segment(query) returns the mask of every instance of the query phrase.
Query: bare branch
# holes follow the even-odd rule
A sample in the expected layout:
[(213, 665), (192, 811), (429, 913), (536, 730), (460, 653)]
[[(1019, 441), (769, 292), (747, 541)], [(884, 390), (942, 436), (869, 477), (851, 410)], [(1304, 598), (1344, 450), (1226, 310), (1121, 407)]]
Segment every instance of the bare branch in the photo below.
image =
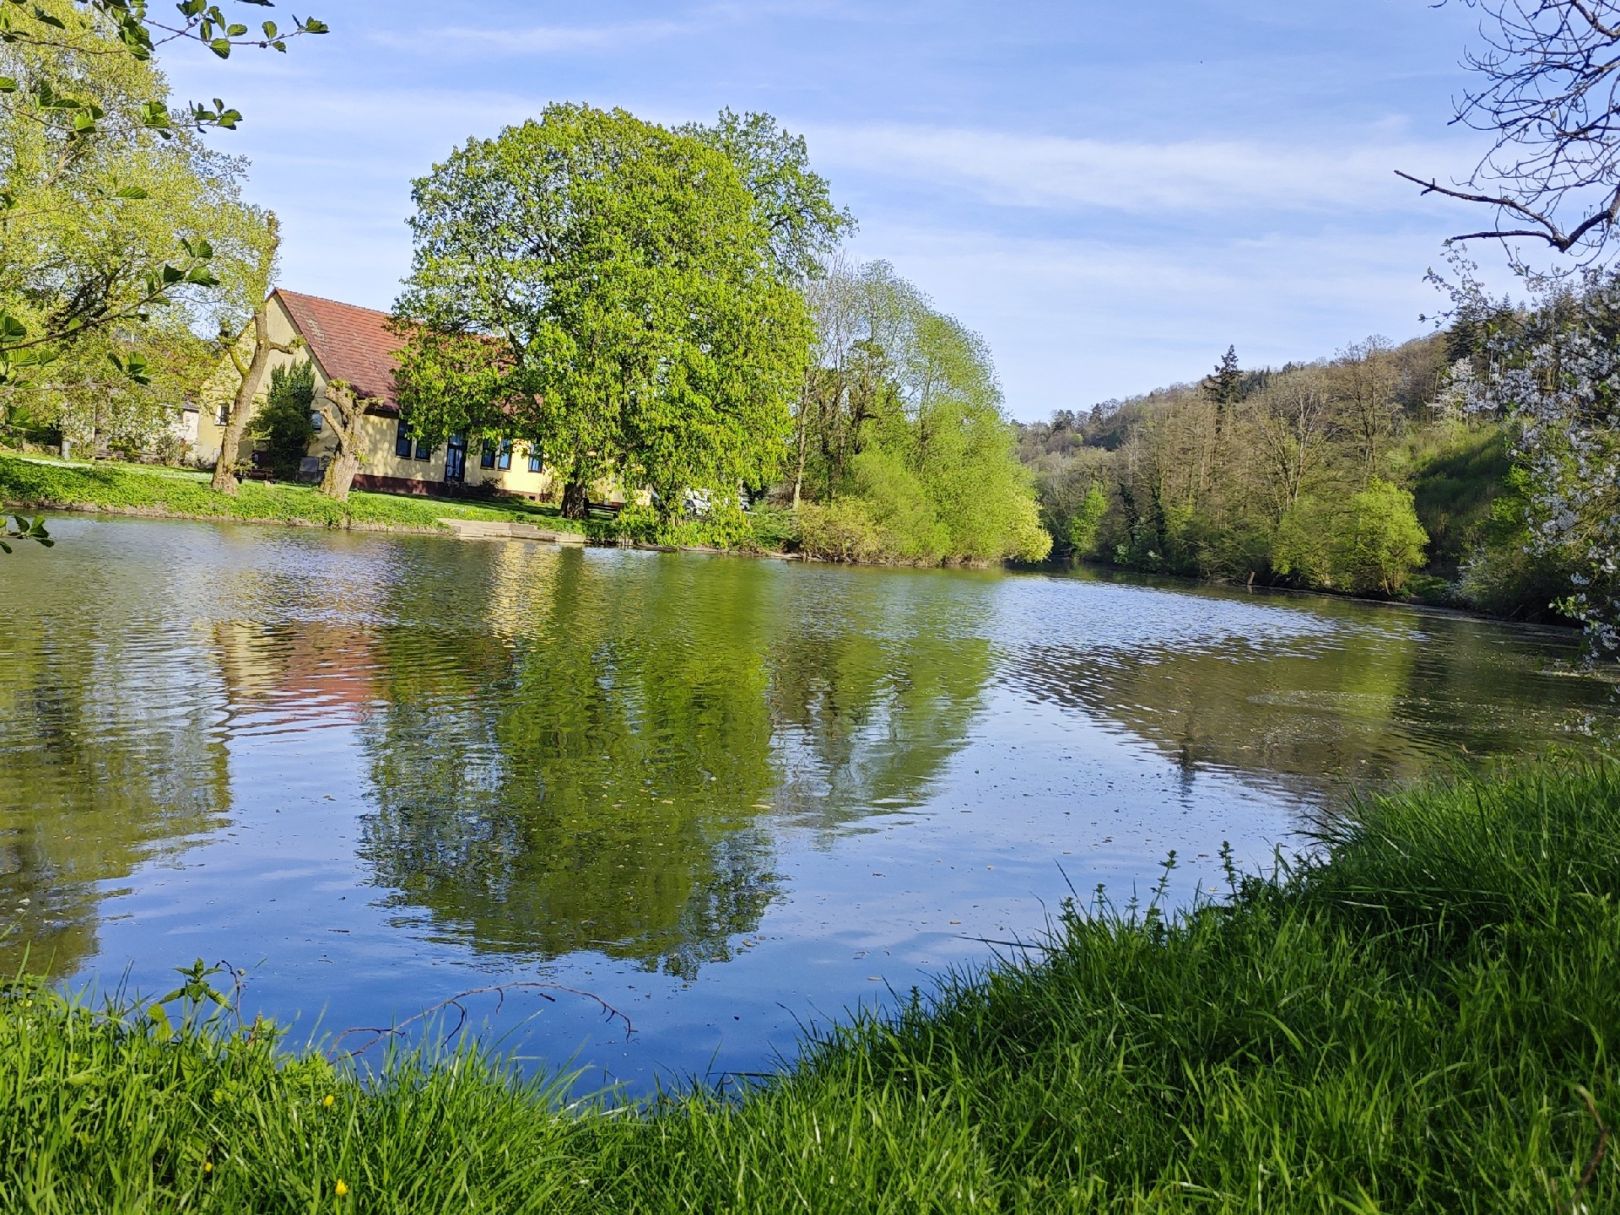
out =
[[(385, 1039), (401, 1036), (407, 1027), (427, 1020), (448, 1010), (457, 1014), (455, 1023), (444, 1036), (445, 1043), (453, 1041), (465, 1025), (468, 1014), (465, 1002), (473, 997), (492, 995), (497, 999), (496, 1012), (503, 1006), (507, 992), (528, 991), (551, 1003), (556, 1003), (555, 992), (584, 999), (600, 1007), (608, 1021), (622, 1021), (627, 1039), (635, 1031), (629, 1016), (591, 992), (544, 981), (519, 981), (469, 989), (439, 1001), (388, 1027), (352, 1027), (337, 1035), (330, 1047), (332, 1053), (355, 1058)], [(340, 1051), (341, 1043), (354, 1035), (369, 1035), (358, 1047)]]
[(1600, 258), (1620, 217), (1620, 4), (1615, 0), (1459, 0), (1482, 13), (1479, 35), (1482, 46), (1465, 53), (1462, 63), (1479, 81), (1455, 103), (1452, 123), (1491, 134), (1493, 143), (1466, 178), (1447, 186), (1406, 173), (1397, 174), (1432, 193), (1497, 210), (1499, 221), (1494, 227), (1458, 234), (1453, 240), (1537, 240), (1558, 251)]

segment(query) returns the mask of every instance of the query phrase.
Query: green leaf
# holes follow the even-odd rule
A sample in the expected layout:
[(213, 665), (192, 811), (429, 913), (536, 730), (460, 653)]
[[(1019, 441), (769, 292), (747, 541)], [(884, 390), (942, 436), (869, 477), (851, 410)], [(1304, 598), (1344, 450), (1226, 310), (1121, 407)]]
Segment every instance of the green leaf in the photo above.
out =
[(134, 200), (144, 200), (150, 197), (149, 192), (138, 186), (129, 185), (121, 187), (112, 196), (117, 199)]
[(226, 38), (213, 38), (206, 45), (219, 57), (223, 59), (228, 58), (231, 52), (231, 44)]
[(274, 21), (267, 20), (262, 23), (264, 38), (272, 40), (276, 38), (278, 27)]
[(18, 88), (18, 82), (14, 77), (6, 76), (0, 76), (0, 92), (15, 92)]

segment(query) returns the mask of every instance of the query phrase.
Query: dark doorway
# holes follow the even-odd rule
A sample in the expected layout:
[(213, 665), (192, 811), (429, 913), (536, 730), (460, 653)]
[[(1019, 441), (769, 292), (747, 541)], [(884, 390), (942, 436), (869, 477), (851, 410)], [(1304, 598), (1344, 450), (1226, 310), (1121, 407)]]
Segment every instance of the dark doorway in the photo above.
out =
[(465, 438), (459, 435), (452, 435), (448, 442), (444, 478), (446, 483), (459, 484), (464, 482), (467, 445)]

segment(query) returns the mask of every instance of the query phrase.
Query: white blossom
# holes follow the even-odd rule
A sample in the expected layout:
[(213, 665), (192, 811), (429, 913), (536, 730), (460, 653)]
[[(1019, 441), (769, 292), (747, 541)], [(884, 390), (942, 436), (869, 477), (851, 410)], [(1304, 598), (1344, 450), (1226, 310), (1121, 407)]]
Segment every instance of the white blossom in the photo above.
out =
[[(1569, 277), (1553, 279), (1523, 273), (1534, 297), (1534, 308), (1494, 327), (1484, 343), (1485, 368), (1451, 380), (1467, 387), (1469, 409), (1488, 411), (1509, 421), (1513, 457), (1529, 476), (1529, 546), (1536, 555), (1556, 554), (1574, 567), (1574, 594), (1561, 607), (1583, 622), (1597, 653), (1620, 658), (1620, 271), (1592, 267)], [(1469, 279), (1457, 290), (1459, 308), (1488, 306), (1477, 284)]]

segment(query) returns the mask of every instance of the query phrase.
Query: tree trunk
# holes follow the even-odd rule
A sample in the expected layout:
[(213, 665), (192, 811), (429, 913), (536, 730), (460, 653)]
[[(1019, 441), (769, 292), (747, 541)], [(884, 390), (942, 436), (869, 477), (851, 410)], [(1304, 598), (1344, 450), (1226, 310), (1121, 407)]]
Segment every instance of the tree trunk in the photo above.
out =
[(271, 351), (268, 333), (267, 302), (262, 302), (256, 310), (253, 318), (254, 346), (250, 361), (244, 366), (235, 351), (231, 352), (232, 361), (236, 363), (240, 379), (229, 414), (211, 484), (214, 491), (236, 496), (240, 483), (236, 472), (241, 442), (256, 393)]
[(338, 502), (346, 502), (355, 476), (360, 466), (360, 428), (365, 410), (364, 402), (357, 399), (344, 381), (328, 382), (318, 408), (335, 442), (335, 450), (323, 474), (320, 492)]
[(240, 483), (236, 473), (241, 440), (271, 352), (277, 349), (288, 351), (289, 347), (279, 346), (270, 340), (268, 321), (268, 285), (279, 241), (279, 225), (273, 212), (268, 217), (269, 239), (261, 261), (261, 297), (253, 316), (253, 352), (245, 365), (233, 343), (226, 351), (241, 378), (228, 416), (211, 484), (213, 490), (232, 496), (237, 494)]
[(320, 487), (321, 493), (339, 502), (346, 502), (355, 476), (359, 467), (358, 456), (349, 451), (339, 450), (327, 464)]
[(802, 427), (799, 436), (796, 471), (793, 485), (792, 502), (793, 509), (797, 510), (800, 504), (803, 484), (806, 458), (807, 436), (806, 432)]
[(587, 485), (583, 482), (570, 477), (565, 482), (561, 506), (563, 518), (583, 521), (588, 515), (588, 502)]

